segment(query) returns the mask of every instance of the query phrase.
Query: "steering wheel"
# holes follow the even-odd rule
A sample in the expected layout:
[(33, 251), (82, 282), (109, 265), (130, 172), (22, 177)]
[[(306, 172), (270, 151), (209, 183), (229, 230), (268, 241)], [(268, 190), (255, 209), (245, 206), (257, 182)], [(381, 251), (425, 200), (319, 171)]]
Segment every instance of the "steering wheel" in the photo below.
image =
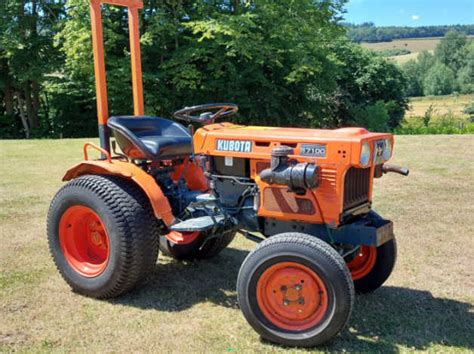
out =
[(238, 106), (234, 104), (222, 103), (213, 103), (209, 104), (198, 105), (190, 107), (186, 107), (180, 110), (176, 111), (173, 115), (176, 119), (195, 122), (200, 123), (204, 125), (212, 124), (217, 119), (223, 117), (228, 117), (233, 115), (238, 112)]

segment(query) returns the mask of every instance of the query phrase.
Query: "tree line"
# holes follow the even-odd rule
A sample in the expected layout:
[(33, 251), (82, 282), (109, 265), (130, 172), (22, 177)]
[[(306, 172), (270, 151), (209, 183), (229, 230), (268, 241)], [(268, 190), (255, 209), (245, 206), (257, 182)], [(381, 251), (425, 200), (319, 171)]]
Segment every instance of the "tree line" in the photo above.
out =
[(344, 24), (347, 29), (348, 38), (352, 41), (357, 43), (366, 42), (389, 42), (398, 39), (416, 38), (435, 37), (443, 37), (450, 31), (456, 31), (465, 33), (468, 35), (474, 35), (474, 24), (464, 25), (449, 25), (427, 26), (412, 27), (392, 26), (386, 26), (378, 27), (370, 22), (359, 24), (352, 24), (348, 23)]
[[(234, 121), (249, 124), (286, 126), (331, 127), (362, 125), (375, 130), (389, 130), (398, 126), (407, 106), (406, 89), (408, 84), (405, 76), (398, 66), (348, 40), (340, 18), (346, 0), (166, 0), (145, 0), (140, 16), (143, 71), (146, 114), (167, 117), (175, 110), (184, 106), (208, 102), (231, 101), (240, 105), (240, 114)], [(0, 138), (45, 137), (75, 137), (96, 135), (96, 119), (95, 94), (88, 0), (7, 0), (0, 4)], [(127, 17), (125, 9), (117, 7), (103, 7), (103, 16), (110, 115), (131, 114), (132, 108)]]
[(407, 94), (411, 96), (438, 95), (442, 95), (451, 94), (455, 92), (466, 94), (474, 93), (474, 40), (469, 40), (465, 33), (452, 30), (441, 40), (433, 53), (426, 51), (420, 53), (416, 60), (411, 60), (404, 64), (402, 68), (408, 80), (408, 85)]

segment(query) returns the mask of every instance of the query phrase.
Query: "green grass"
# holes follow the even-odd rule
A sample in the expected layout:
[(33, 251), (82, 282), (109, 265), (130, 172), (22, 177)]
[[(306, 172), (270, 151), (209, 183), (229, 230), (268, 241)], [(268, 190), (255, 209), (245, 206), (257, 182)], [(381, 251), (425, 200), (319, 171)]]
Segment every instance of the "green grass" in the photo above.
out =
[[(38, 141), (0, 141), (0, 200), (0, 351), (145, 352), (283, 352), (288, 350), (262, 341), (241, 316), (236, 299), (235, 282), (240, 265), (253, 244), (239, 236), (220, 256), (212, 260), (192, 263), (174, 261), (161, 255), (155, 270), (142, 287), (115, 300), (99, 301), (83, 297), (71, 292), (53, 266), (46, 243), (45, 222), (49, 202), (62, 183), (61, 178), (68, 167), (81, 160), (83, 140), (42, 140)], [(357, 297), (353, 314), (346, 330), (326, 347), (316, 349), (327, 351), (411, 352), (416, 351), (451, 352), (472, 352), (474, 348), (474, 288), (473, 268), (474, 230), (472, 219), (474, 215), (474, 136), (397, 136), (394, 162), (411, 168), (410, 177), (388, 175), (376, 181), (374, 206), (384, 216), (394, 221), (400, 254), (396, 268), (386, 285), (371, 295)]]

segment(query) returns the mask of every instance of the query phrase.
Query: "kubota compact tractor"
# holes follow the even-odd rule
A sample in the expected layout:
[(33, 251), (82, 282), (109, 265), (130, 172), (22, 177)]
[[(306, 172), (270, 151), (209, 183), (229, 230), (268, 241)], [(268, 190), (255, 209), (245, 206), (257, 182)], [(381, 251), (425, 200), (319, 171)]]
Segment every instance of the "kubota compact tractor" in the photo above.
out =
[[(329, 130), (244, 126), (221, 121), (237, 112), (237, 106), (230, 104), (210, 104), (185, 108), (173, 114), (176, 119), (192, 123), (187, 127), (168, 119), (144, 116), (138, 22), (138, 9), (142, 7), (141, 0), (90, 0), (99, 127), (100, 147), (90, 144), (84, 146), (84, 161), (69, 169), (63, 179), (68, 182), (54, 197), (48, 215), (48, 239), (53, 258), (61, 274), (74, 291), (97, 299), (117, 296), (131, 289), (155, 266), (159, 250), (176, 259), (201, 259), (215, 256), (229, 244), (237, 233), (260, 243), (247, 257), (238, 274), (237, 289), (240, 307), (249, 324), (265, 339), (286, 345), (307, 346), (318, 345), (334, 337), (345, 325), (351, 312), (355, 292), (368, 293), (380, 287), (392, 272), (397, 255), (392, 223), (371, 210), (373, 179), (391, 171), (407, 175), (406, 169), (384, 164), (392, 155), (394, 137), (390, 134), (370, 133), (361, 127)], [(128, 7), (129, 17), (134, 116), (108, 117), (101, 11), (101, 3)], [(88, 148), (95, 148), (103, 154), (99, 160), (88, 160)], [(111, 153), (109, 131), (114, 136)], [(120, 147), (121, 153), (115, 153), (115, 143)]]

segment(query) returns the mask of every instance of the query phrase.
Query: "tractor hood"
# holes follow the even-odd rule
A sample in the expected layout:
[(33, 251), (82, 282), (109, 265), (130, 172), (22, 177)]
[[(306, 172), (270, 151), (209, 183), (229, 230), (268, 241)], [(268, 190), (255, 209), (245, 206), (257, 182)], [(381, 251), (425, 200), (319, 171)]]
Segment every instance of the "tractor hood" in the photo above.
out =
[(196, 153), (217, 156), (228, 156), (261, 159), (269, 159), (272, 149), (283, 144), (294, 148), (294, 156), (299, 160), (312, 160), (317, 159), (319, 163), (359, 165), (361, 151), (365, 141), (369, 144), (371, 151), (371, 161), (377, 161), (373, 154), (379, 153), (380, 146), (389, 143), (393, 148), (393, 135), (384, 133), (371, 133), (363, 128), (342, 128), (333, 130), (271, 127), (249, 126), (237, 125), (229, 123), (219, 123), (202, 127), (196, 131), (194, 138), (194, 148)]

